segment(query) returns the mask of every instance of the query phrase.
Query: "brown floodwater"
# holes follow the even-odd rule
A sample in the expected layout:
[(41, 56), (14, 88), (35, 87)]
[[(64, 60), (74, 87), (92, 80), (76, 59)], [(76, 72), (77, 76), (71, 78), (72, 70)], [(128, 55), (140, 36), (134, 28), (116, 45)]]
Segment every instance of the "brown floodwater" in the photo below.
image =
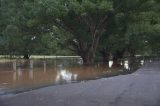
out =
[(26, 91), (52, 85), (63, 84), (78, 82), (82, 81), (93, 80), (95, 79), (109, 77), (124, 74), (128, 74), (133, 72), (145, 62), (143, 60), (139, 61), (134, 61), (134, 63), (127, 60), (123, 60), (118, 63), (113, 63), (113, 61), (109, 61), (109, 63), (105, 64), (97, 64), (90, 66), (84, 66), (82, 65), (82, 61), (81, 59), (77, 59), (73, 58), (75, 59), (41, 59), (23, 60), (17, 59), (19, 60), (0, 60), (0, 95), (2, 95), (10, 93), (17, 93)]

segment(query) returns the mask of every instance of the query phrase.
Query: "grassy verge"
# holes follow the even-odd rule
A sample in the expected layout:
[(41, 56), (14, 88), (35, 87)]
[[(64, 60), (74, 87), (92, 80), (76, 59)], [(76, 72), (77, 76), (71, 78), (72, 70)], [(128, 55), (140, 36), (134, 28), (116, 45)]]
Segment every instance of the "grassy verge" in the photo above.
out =
[[(31, 54), (30, 59), (50, 59), (63, 58), (82, 58), (79, 56), (55, 56), (41, 55), (32, 55)], [(21, 59), (24, 57), (22, 56), (12, 56), (12, 57), (8, 55), (0, 55), (0, 59)]]

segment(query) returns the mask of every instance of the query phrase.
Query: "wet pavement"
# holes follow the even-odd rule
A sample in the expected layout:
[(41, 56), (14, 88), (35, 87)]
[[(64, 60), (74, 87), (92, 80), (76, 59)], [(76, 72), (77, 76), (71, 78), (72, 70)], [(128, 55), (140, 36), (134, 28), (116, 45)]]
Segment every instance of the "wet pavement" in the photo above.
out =
[(83, 82), (70, 84), (53, 86), (43, 88), (26, 92), (12, 95), (13, 94), (5, 95), (1, 95), (0, 98), (0, 106), (160, 106), (160, 91), (159, 93), (160, 87), (160, 62), (156, 61), (155, 62), (145, 63), (146, 64), (133, 74), (116, 76), (116, 77), (105, 78)]

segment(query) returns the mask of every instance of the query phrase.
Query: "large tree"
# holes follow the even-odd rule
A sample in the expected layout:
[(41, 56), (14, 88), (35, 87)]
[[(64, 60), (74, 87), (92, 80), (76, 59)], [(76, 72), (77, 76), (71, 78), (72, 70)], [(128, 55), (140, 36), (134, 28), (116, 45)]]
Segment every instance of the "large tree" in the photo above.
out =
[(106, 28), (108, 22), (111, 14), (113, 10), (113, 4), (111, 0), (71, 0), (67, 1), (63, 0), (55, 1), (57, 0), (42, 0), (39, 3), (44, 10), (43, 10), (45, 14), (46, 19), (50, 22), (52, 22), (61, 28), (64, 29), (74, 36), (69, 39), (68, 44), (68, 48), (73, 51), (78, 55), (79, 55), (83, 58), (84, 64), (92, 64), (94, 61), (96, 51), (99, 44), (99, 40), (103, 34), (107, 29)]
[(106, 32), (102, 40), (101, 38), (100, 52), (102, 55), (104, 59), (102, 59), (108, 61), (109, 57), (108, 59), (109, 54), (112, 54), (113, 60), (119, 60), (117, 59), (121, 57), (126, 53), (131, 56), (135, 56), (135, 54), (141, 54), (143, 55), (146, 50), (147, 42), (146, 44), (147, 37), (145, 37), (149, 34), (146, 34), (148, 29), (148, 27), (151, 21), (152, 13), (153, 11), (158, 9), (157, 3), (156, 0), (137, 0), (133, 1), (127, 0), (113, 0), (114, 7), (114, 11), (113, 14), (115, 19), (111, 21), (111, 27), (113, 27), (113, 28)]

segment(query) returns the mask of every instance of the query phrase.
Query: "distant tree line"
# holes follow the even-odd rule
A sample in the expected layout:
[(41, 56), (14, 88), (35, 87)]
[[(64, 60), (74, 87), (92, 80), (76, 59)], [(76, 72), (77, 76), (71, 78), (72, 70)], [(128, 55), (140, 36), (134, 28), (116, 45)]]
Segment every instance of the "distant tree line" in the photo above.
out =
[(102, 58), (103, 62), (107, 62), (110, 58), (116, 61), (120, 58), (126, 56), (145, 55), (145, 56), (156, 55), (154, 56), (160, 55), (160, 2), (159, 0), (1, 0), (0, 5), (0, 55), (10, 55), (11, 57), (14, 55), (23, 55), (27, 60), (30, 55), (78, 55), (82, 57), (84, 64), (93, 64), (98, 57)]

